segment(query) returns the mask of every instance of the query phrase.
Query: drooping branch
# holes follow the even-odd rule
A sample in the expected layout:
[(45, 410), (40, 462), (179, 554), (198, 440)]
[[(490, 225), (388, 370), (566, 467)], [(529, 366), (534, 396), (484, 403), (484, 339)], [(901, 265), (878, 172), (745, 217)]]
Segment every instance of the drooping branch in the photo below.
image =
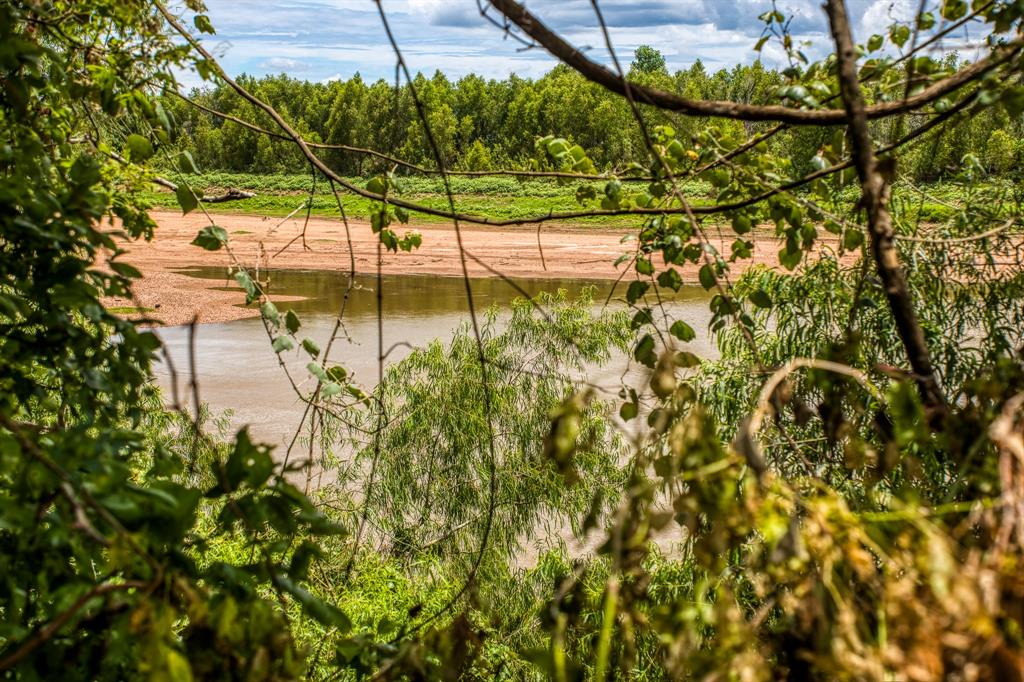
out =
[(933, 409), (943, 409), (945, 402), (937, 381), (930, 354), (896, 250), (891, 215), (888, 207), (889, 188), (878, 163), (868, 125), (867, 112), (857, 76), (856, 52), (843, 0), (828, 0), (825, 5), (836, 49), (840, 90), (849, 121), (853, 163), (860, 179), (862, 196), (861, 203), (867, 215), (871, 252), (902, 342), (924, 402)]
[[(511, 22), (554, 56), (589, 80), (625, 97), (627, 90), (639, 101), (666, 110), (685, 114), (752, 121), (775, 121), (798, 125), (844, 124), (849, 122), (848, 112), (843, 109), (804, 110), (778, 105), (756, 105), (717, 100), (694, 100), (656, 88), (622, 80), (612, 71), (587, 57), (578, 49), (562, 38), (516, 0), (489, 0), (492, 5)], [(1018, 38), (989, 56), (926, 88), (910, 98), (863, 107), (866, 119), (884, 118), (896, 114), (917, 110), (950, 94), (1012, 58), (1024, 43), (1024, 39)]]

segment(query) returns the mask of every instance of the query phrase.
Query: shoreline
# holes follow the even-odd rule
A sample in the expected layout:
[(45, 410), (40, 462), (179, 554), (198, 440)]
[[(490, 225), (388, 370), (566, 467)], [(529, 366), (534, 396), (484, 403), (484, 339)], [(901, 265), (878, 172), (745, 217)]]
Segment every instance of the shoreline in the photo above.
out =
[[(128, 318), (152, 317), (165, 326), (191, 323), (217, 323), (259, 316), (256, 307), (245, 307), (241, 290), (223, 291), (224, 280), (199, 279), (179, 272), (190, 267), (220, 266), (226, 269), (232, 262), (225, 250), (208, 252), (190, 244), (196, 233), (210, 221), (201, 213), (182, 216), (176, 212), (151, 211), (157, 226), (153, 240), (120, 242), (127, 253), (121, 258), (144, 273), (133, 287), (134, 299), (110, 298), (103, 300), (110, 308), (146, 308), (142, 314), (125, 314)], [(471, 277), (496, 277), (496, 273), (513, 278), (614, 280), (622, 277), (626, 264), (615, 267), (614, 260), (631, 249), (632, 242), (622, 240), (637, 230), (556, 225), (518, 228), (492, 228), (470, 225), (460, 227), (467, 274)], [(350, 272), (354, 263), (357, 274), (377, 273), (379, 240), (366, 221), (349, 221), (350, 233), (348, 237), (340, 219), (310, 218), (303, 237), (303, 218), (284, 220), (250, 215), (216, 214), (213, 221), (228, 232), (231, 251), (241, 264), (262, 269)], [(392, 253), (381, 248), (380, 272), (385, 275), (464, 276), (455, 230), (450, 224), (428, 224), (411, 227), (392, 225), (399, 237), (409, 228), (422, 234), (422, 246), (411, 252)], [(782, 240), (770, 235), (752, 233), (753, 257), (732, 266), (733, 278), (755, 263), (777, 267), (777, 251)], [(730, 231), (710, 228), (712, 244), (726, 255), (735, 237)], [(698, 265), (676, 266), (685, 283), (697, 283)], [(820, 241), (825, 248), (838, 242), (830, 234)], [(274, 301), (295, 301), (302, 297), (274, 296)]]

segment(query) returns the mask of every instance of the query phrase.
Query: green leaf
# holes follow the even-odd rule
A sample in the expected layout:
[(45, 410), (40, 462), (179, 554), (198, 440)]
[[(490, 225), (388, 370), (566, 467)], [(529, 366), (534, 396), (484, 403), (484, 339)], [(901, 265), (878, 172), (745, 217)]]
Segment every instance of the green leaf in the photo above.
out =
[(330, 380), (326, 371), (316, 362), (311, 362), (307, 364), (307, 370), (322, 382), (327, 382)]
[(797, 247), (791, 247), (787, 242), (787, 246), (780, 250), (778, 255), (780, 264), (789, 270), (795, 269), (802, 259), (802, 251)]
[(279, 312), (275, 305), (271, 301), (267, 300), (260, 308), (262, 316), (270, 322), (275, 327), (279, 326), (280, 322), (280, 317)]
[(244, 270), (240, 270), (233, 275), (237, 283), (242, 287), (246, 294), (246, 304), (253, 303), (259, 296), (259, 291), (248, 272)]
[(179, 168), (183, 173), (198, 174), (199, 172), (192, 155), (189, 151), (182, 151), (179, 156), (178, 163)]
[(289, 336), (282, 335), (275, 338), (272, 343), (272, 348), (275, 353), (279, 353), (293, 349), (294, 344)]
[(683, 283), (680, 274), (673, 268), (669, 268), (669, 269), (659, 274), (657, 281), (660, 286), (671, 289), (674, 291), (678, 291)]
[(635, 264), (635, 268), (637, 272), (643, 275), (650, 275), (654, 273), (654, 267), (650, 260), (642, 257), (638, 257)]
[(148, 139), (138, 134), (130, 134), (126, 140), (126, 147), (129, 159), (133, 162), (138, 163), (144, 162), (153, 156), (154, 152), (153, 147)]
[(685, 343), (694, 340), (696, 335), (695, 332), (691, 326), (682, 320), (677, 320), (670, 326), (670, 333), (679, 340)]
[(109, 266), (115, 273), (123, 277), (134, 279), (142, 278), (142, 273), (136, 268), (129, 264), (117, 261), (109, 261)]
[(398, 239), (394, 232), (388, 228), (380, 231), (379, 235), (381, 243), (385, 246), (387, 250), (393, 251), (397, 253), (399, 244)]
[(304, 579), (307, 577), (310, 565), (314, 559), (319, 559), (323, 557), (323, 552), (317, 543), (307, 539), (303, 541), (293, 554), (289, 566), (289, 576), (294, 579)]
[(910, 36), (910, 30), (908, 26), (901, 24), (897, 24), (892, 27), (889, 32), (889, 36), (893, 43), (900, 47), (901, 47), (906, 43)]
[(752, 254), (754, 243), (748, 240), (736, 239), (731, 245), (731, 256), (730, 260), (745, 259), (750, 258)]
[(285, 324), (286, 328), (290, 334), (295, 334), (301, 327), (301, 321), (293, 310), (288, 310), (285, 317)]
[(201, 228), (196, 237), (192, 240), (191, 244), (209, 251), (216, 251), (223, 247), (228, 241), (228, 233), (222, 228), (215, 225), (212, 225)]
[(629, 421), (637, 417), (639, 408), (637, 402), (624, 402), (621, 406), (619, 412), (620, 418), (624, 421)]
[(207, 15), (199, 14), (194, 17), (193, 22), (196, 27), (200, 32), (210, 34), (215, 34), (215, 30), (208, 16)]
[(422, 237), (420, 233), (413, 231), (414, 232), (409, 232), (399, 240), (398, 245), (401, 250), (408, 252), (410, 252), (414, 249), (419, 247), (422, 243)]
[(691, 352), (686, 351), (676, 352), (673, 358), (673, 362), (677, 367), (684, 368), (691, 368), (699, 366), (701, 362), (700, 358)]
[(654, 368), (657, 361), (657, 357), (655, 351), (655, 342), (653, 338), (650, 334), (646, 334), (637, 344), (634, 350), (634, 358), (649, 368)]
[(1004, 90), (1002, 94), (1002, 102), (1008, 113), (1015, 118), (1020, 116), (1024, 111), (1024, 87), (1011, 87)]
[(248, 433), (248, 427), (244, 427), (237, 434), (234, 448), (226, 463), (225, 470), (227, 481), (231, 490), (237, 489), (240, 484), (244, 483), (254, 489), (263, 485), (273, 472), (273, 461), (270, 455), (270, 448), (264, 445), (256, 445), (252, 443)]
[(773, 303), (769, 294), (762, 289), (758, 289), (747, 296), (752, 303), (759, 308), (768, 309), (772, 307)]
[(358, 400), (368, 402), (368, 397), (366, 393), (360, 388), (356, 386), (350, 384), (345, 386), (345, 390), (352, 396)]
[(742, 214), (735, 214), (732, 219), (732, 226), (734, 231), (740, 235), (748, 233), (752, 228), (752, 222), (750, 218)]
[(965, 0), (944, 0), (941, 10), (942, 17), (950, 21), (955, 21), (960, 19), (966, 15), (968, 7)]
[(844, 230), (842, 239), (843, 243), (843, 248), (848, 251), (851, 251), (859, 248), (864, 241), (864, 236), (861, 230), (852, 228)]
[(390, 219), (386, 205), (380, 205), (379, 209), (371, 211), (371, 228), (374, 233), (378, 233), (390, 224)]
[(198, 200), (195, 194), (187, 184), (182, 183), (178, 185), (175, 193), (177, 201), (182, 210), (184, 216), (193, 210), (198, 207)]
[(700, 269), (698, 275), (699, 281), (702, 287), (706, 290), (710, 290), (716, 286), (717, 279), (711, 266), (705, 263)]
[(721, 188), (729, 184), (730, 176), (725, 170), (720, 169), (716, 169), (709, 172), (708, 180), (714, 187)]
[(630, 325), (633, 330), (636, 330), (647, 324), (653, 324), (653, 317), (650, 308), (643, 308), (636, 313), (633, 317)]
[(627, 290), (626, 299), (631, 305), (643, 297), (649, 288), (651, 284), (636, 279), (635, 281), (631, 282)]
[(281, 587), (301, 604), (304, 612), (325, 626), (334, 628), (340, 634), (345, 634), (351, 630), (351, 622), (344, 612), (335, 606), (320, 599), (295, 583), (290, 578), (283, 576), (277, 576), (276, 581)]
[(302, 341), (301, 345), (305, 351), (315, 358), (320, 354), (320, 350), (319, 346), (311, 339), (307, 338)]
[(872, 52), (878, 50), (882, 45), (884, 41), (884, 37), (878, 34), (874, 34), (868, 39), (867, 44), (867, 50)]

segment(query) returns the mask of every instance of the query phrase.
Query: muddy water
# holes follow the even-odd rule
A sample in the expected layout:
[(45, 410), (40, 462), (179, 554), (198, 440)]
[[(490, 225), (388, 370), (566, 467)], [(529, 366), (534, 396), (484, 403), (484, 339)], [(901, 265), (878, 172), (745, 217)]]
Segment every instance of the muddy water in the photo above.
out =
[[(332, 347), (330, 361), (345, 366), (366, 389), (377, 383), (380, 329), (388, 364), (408, 356), (411, 346), (422, 346), (436, 338), (448, 339), (460, 325), (470, 322), (466, 293), (462, 279), (431, 276), (389, 276), (378, 282), (374, 276), (358, 276), (345, 304), (344, 331)], [(195, 371), (201, 399), (209, 404), (215, 414), (230, 410), (233, 429), (247, 423), (256, 437), (276, 445), (288, 441), (299, 425), (303, 408), (278, 362), (259, 318), (198, 326), (195, 331)], [(271, 295), (304, 297), (302, 301), (277, 305), (282, 312), (292, 307), (304, 324), (298, 337), (309, 337), (324, 349), (332, 331), (347, 288), (347, 276), (334, 272), (278, 271), (271, 275)], [(563, 289), (574, 297), (587, 287), (594, 287), (595, 312), (611, 294), (610, 308), (624, 308), (625, 286), (606, 281), (543, 279), (514, 279), (511, 284), (497, 278), (471, 279), (472, 296), (478, 312), (492, 305), (506, 310), (513, 299), (525, 292), (531, 295)], [(685, 288), (664, 304), (671, 317), (686, 320), (699, 335), (687, 348), (703, 356), (715, 354), (707, 335), (708, 296), (701, 288)], [(190, 376), (190, 328), (168, 327), (158, 330), (178, 375), (178, 390), (183, 396)], [(594, 368), (588, 379), (613, 390), (624, 380), (634, 386), (645, 380), (642, 371), (628, 365), (626, 357), (616, 357), (603, 368)], [(309, 381), (305, 365), (310, 359), (300, 351), (282, 354), (297, 381)], [(225, 287), (236, 287), (220, 267), (183, 270), (191, 276), (224, 281)], [(169, 398), (174, 394), (172, 375), (166, 362), (157, 367), (157, 380)], [(380, 293), (381, 325), (378, 329), (378, 288)]]

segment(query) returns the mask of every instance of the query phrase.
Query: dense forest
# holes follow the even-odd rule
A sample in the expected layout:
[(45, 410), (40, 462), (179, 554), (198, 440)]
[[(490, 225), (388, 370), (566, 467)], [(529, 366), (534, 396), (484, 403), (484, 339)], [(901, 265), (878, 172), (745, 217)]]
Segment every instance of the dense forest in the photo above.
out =
[[(448, 168), (471, 171), (530, 168), (537, 155), (535, 140), (553, 134), (580, 145), (601, 170), (617, 170), (647, 160), (644, 142), (626, 100), (589, 81), (563, 64), (535, 81), (514, 76), (499, 81), (470, 75), (453, 82), (439, 71), (431, 77), (416, 73), (414, 87), (429, 111), (429, 122)], [(348, 80), (313, 83), (280, 76), (238, 78), (247, 89), (285, 115), (310, 142), (391, 151), (399, 158), (423, 166), (432, 166), (433, 156), (419, 121), (408, 84), (398, 88), (383, 79), (369, 84), (357, 74)], [(190, 151), (201, 169), (256, 173), (304, 173), (309, 165), (294, 148), (196, 107), (175, 95), (162, 100), (182, 128), (182, 148)], [(921, 145), (903, 160), (904, 171), (917, 181), (930, 181), (956, 174), (965, 155), (977, 155), (988, 170), (999, 175), (1017, 168), (1024, 152), (1021, 143), (1024, 121), (1001, 110), (988, 110), (943, 136), (941, 145)], [(761, 104), (786, 101), (791, 86), (784, 75), (757, 62), (709, 73), (698, 59), (689, 69), (669, 74), (663, 57), (653, 48), (640, 47), (629, 70), (630, 79), (691, 98)], [(819, 149), (829, 141), (832, 130), (798, 128), (776, 135), (768, 143), (775, 154), (791, 158), (798, 174), (808, 172)], [(263, 127), (273, 126), (265, 114), (223, 85), (192, 91), (187, 99), (207, 108)], [(328, 148), (321, 155), (333, 168), (346, 175), (374, 174), (388, 167), (388, 161)], [(706, 126), (707, 120), (652, 111), (654, 119), (673, 126), (684, 139)], [(953, 72), (961, 65), (954, 52), (929, 67), (936, 74)], [(736, 134), (746, 136), (765, 131), (771, 123), (735, 123)], [(880, 84), (868, 96), (885, 97), (885, 90)], [(883, 139), (894, 130), (879, 131)]]
[[(1014, 181), (1024, 108), (1024, 4), (1015, 0), (924, 0), (916, 16), (856, 45), (845, 0), (822, 3), (833, 49), (818, 62), (800, 52), (786, 16), (770, 2), (756, 21), (791, 64), (777, 73), (755, 64), (709, 75), (698, 65), (673, 77), (653, 50), (639, 50), (630, 69), (596, 62), (516, 0), (478, 2), (495, 35), (550, 52), (563, 64), (536, 81), (428, 78), (407, 72), (400, 43), (390, 42), (401, 84), (232, 78), (203, 41), (217, 31), (201, 0), (0, 0), (0, 678), (14, 680), (742, 680), (1024, 680), (1024, 195)], [(133, 248), (162, 237), (149, 200), (155, 185), (187, 216), (193, 263), (223, 263), (265, 354), (286, 378), (283, 397), (302, 417), (289, 445), (272, 448), (243, 427), (230, 433), (204, 403), (196, 368), (198, 322), (185, 326), (189, 365), (176, 367), (151, 318), (117, 313), (110, 300), (131, 300), (147, 276), (133, 263)], [(209, 206), (239, 200), (238, 192), (205, 196), (189, 179), (210, 169), (302, 172), (331, 193), (331, 239), (350, 248), (336, 272), (339, 304), (324, 336), (272, 288), (263, 249), (248, 261)], [(501, 240), (537, 236), (552, 223), (616, 218), (625, 235), (612, 295), (521, 295), (505, 312), (481, 306), (462, 236), (470, 224)], [(446, 223), (465, 314), (455, 332), (389, 360), (381, 262), (421, 248), (430, 237), (402, 227), (415, 216)], [(533, 180), (574, 195), (572, 208), (530, 205), (511, 219), (460, 201), (458, 171), (530, 167)], [(348, 304), (358, 275), (373, 278), (375, 384), (353, 373)], [(694, 273), (711, 351), (697, 353), (695, 321), (672, 314), (670, 297), (685, 294), (683, 273)], [(941, 48), (943, 39), (967, 25), (982, 38), (979, 58), (967, 64)], [(371, 238), (377, 258), (358, 272), (350, 235), (359, 227)], [(617, 354), (628, 366), (609, 388), (588, 373)], [(417, 173), (440, 185), (438, 202), (400, 188)], [(193, 69), (209, 86), (182, 99), (174, 74)], [(911, 180), (941, 176), (955, 192), (938, 198)], [(549, 525), (580, 543), (544, 542)], [(174, 378), (170, 391), (156, 387), (157, 365)], [(557, 233), (566, 242), (590, 229), (576, 224)], [(369, 213), (359, 225), (347, 209), (357, 200)], [(708, 195), (693, 203), (687, 183), (701, 183)], [(592, 1), (594, 26), (607, 29), (598, 0)], [(387, 3), (377, 3), (379, 20), (390, 34)], [(925, 201), (944, 204), (939, 217), (920, 210)], [(294, 248), (314, 250), (302, 226)], [(756, 245), (769, 244), (769, 258), (753, 263)]]

